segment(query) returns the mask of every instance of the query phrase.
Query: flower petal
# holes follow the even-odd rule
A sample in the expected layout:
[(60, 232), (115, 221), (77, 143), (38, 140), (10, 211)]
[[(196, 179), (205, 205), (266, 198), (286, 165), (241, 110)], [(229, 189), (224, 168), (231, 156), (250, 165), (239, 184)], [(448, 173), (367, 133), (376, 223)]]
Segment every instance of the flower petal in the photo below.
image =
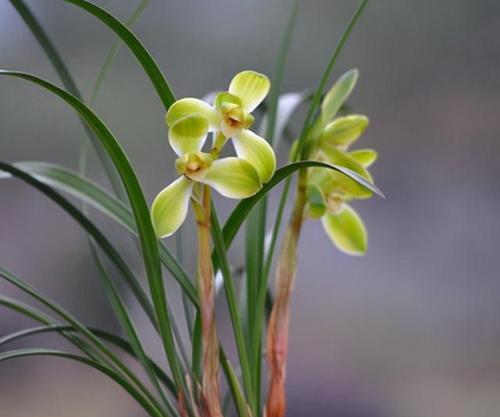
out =
[(346, 147), (354, 142), (362, 135), (368, 126), (369, 122), (367, 117), (360, 115), (348, 115), (350, 116), (340, 117), (328, 124), (326, 126), (320, 137), (320, 141), (326, 142), (333, 145)]
[(359, 73), (358, 69), (352, 69), (341, 76), (327, 93), (321, 105), (321, 115), (323, 123), (328, 123), (336, 114), (351, 93), (356, 83)]
[(336, 214), (327, 214), (322, 217), (322, 224), (327, 234), (338, 249), (350, 255), (363, 255), (367, 249), (367, 234), (366, 229), (359, 215), (349, 205), (345, 204), (343, 210)]
[(306, 191), (307, 203), (306, 213), (308, 217), (315, 219), (319, 219), (324, 215), (326, 208), (326, 204), (324, 195), (321, 189), (318, 185), (312, 183), (307, 185)]
[(259, 175), (253, 166), (246, 160), (234, 157), (229, 157), (214, 161), (212, 165), (208, 170), (204, 179), (200, 181), (212, 187), (225, 197), (239, 199), (250, 197), (259, 191), (262, 186)]
[(242, 100), (242, 104), (246, 111), (251, 112), (262, 102), (268, 93), (270, 88), (270, 80), (264, 75), (254, 71), (247, 70), (239, 73), (232, 79), (228, 92), (238, 97)]
[(171, 126), (183, 118), (197, 114), (203, 116), (208, 120), (211, 129), (215, 129), (218, 124), (218, 115), (214, 108), (205, 102), (195, 98), (184, 98), (179, 100), (178, 100), (171, 105), (165, 117), (167, 125)]
[[(323, 144), (320, 149), (327, 162), (345, 167), (357, 173), (370, 182), (373, 183), (373, 179), (370, 173), (359, 163), (351, 156), (345, 152), (339, 150), (334, 146)], [(346, 197), (362, 199), (371, 197), (373, 193), (362, 186), (352, 179), (339, 172), (329, 170), (329, 172), (324, 172), (331, 180), (330, 187), (336, 189), (346, 194)], [(332, 190), (324, 190), (325, 194), (329, 194)]]
[(365, 168), (367, 168), (371, 166), (376, 160), (378, 156), (378, 154), (375, 150), (369, 149), (361, 149), (353, 151), (348, 154), (353, 158)]
[(186, 218), (193, 186), (193, 182), (185, 177), (181, 176), (160, 192), (153, 202), (151, 209), (152, 222), (158, 237), (166, 237), (172, 235), (182, 224)]
[(276, 158), (273, 149), (265, 139), (247, 129), (243, 129), (240, 134), (232, 138), (232, 140), (237, 156), (251, 163), (258, 173), (263, 184), (266, 183), (273, 177), (276, 167)]
[(181, 156), (188, 153), (195, 153), (200, 151), (206, 139), (209, 125), (207, 119), (200, 115), (189, 115), (179, 120), (170, 127), (168, 137), (169, 135), (169, 142), (177, 155)]

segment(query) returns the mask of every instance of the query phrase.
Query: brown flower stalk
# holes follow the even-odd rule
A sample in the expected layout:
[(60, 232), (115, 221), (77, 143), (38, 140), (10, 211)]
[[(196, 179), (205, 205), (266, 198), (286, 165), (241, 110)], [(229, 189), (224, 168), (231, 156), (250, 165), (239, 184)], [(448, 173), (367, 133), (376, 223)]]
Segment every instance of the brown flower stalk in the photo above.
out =
[(198, 228), (198, 294), (200, 306), (202, 337), (202, 403), (203, 417), (222, 417), (220, 398), (219, 371), (219, 344), (215, 319), (214, 303), (215, 303), (214, 281), (211, 254), (210, 234), (211, 216), (211, 192), (209, 186), (203, 186), (202, 205), (195, 209)]
[(304, 209), (306, 200), (305, 185), (307, 175), (306, 171), (300, 171), (295, 204), (284, 238), (276, 273), (276, 297), (274, 302), (267, 333), (267, 357), (269, 373), (269, 386), (266, 407), (266, 417), (284, 417), (286, 409), (286, 395), (285, 391), (286, 369), (286, 363), (288, 351), (289, 320), (290, 312), (290, 301), (296, 273), (297, 255), (297, 248), (303, 221)]

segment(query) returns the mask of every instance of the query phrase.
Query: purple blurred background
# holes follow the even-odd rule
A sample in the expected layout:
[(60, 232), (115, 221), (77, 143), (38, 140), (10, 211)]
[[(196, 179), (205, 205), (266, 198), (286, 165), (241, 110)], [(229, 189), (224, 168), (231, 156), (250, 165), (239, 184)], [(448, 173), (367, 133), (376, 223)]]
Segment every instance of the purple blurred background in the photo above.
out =
[[(371, 234), (368, 255), (352, 259), (334, 250), (318, 223), (308, 223), (304, 230), (293, 310), (288, 388), (290, 417), (309, 415), (349, 417), (495, 417), (500, 409), (500, 294), (499, 264), (500, 226), (499, 154), (500, 150), (500, 3), (492, 0), (408, 0), (396, 2), (370, 2), (336, 68), (335, 76), (352, 67), (360, 68), (361, 76), (350, 105), (371, 118), (371, 126), (358, 145), (378, 149), (380, 157), (373, 170), (376, 181), (388, 196), (387, 200), (375, 199), (357, 204)], [(247, 67), (271, 74), (290, 1), (179, 0), (152, 1), (134, 29), (167, 75), (177, 96), (201, 96), (210, 91), (224, 88), (233, 74)], [(17, 181), (1, 181), (0, 188), (0, 264), (27, 279), (87, 323), (118, 331), (107, 304), (82, 231), (57, 207), (35, 191)], [(142, 416), (139, 407), (114, 384), (89, 369), (56, 359), (26, 359), (0, 365), (0, 416), (11, 417), (105, 416), (110, 417)], [(149, 83), (128, 50), (121, 50), (101, 90), (96, 109), (127, 150), (149, 198), (173, 178), (172, 153), (167, 147), (162, 107)], [(75, 168), (83, 132), (75, 115), (56, 99), (24, 82), (1, 78), (0, 83), (0, 160), (46, 160)], [(283, 90), (296, 91), (314, 87), (345, 24), (357, 5), (353, 0), (312, 0), (301, 2)], [(91, 16), (61, 1), (28, 1), (61, 52), (87, 98), (97, 73), (114, 39), (111, 33)], [(39, 46), (8, 1), (0, 1), (0, 67), (26, 70), (60, 83)], [(92, 216), (111, 236), (140, 272), (141, 265), (127, 233), (93, 212)], [(0, 308), (0, 336), (33, 323), (4, 308)], [(136, 0), (97, 1), (125, 21), (136, 5)], [(65, 346), (60, 340), (45, 335), (12, 346)], [(158, 358), (162, 355), (151, 332), (145, 329), (151, 353)], [(230, 255), (236, 266), (245, 258), (240, 241)], [(93, 156), (90, 171), (94, 179), (107, 184)], [(0, 282), (0, 293), (26, 299), (10, 287)], [(187, 261), (192, 261), (193, 234), (186, 239)], [(175, 283), (168, 282), (175, 306), (179, 297)], [(275, 210), (278, 192), (271, 196), (271, 208)], [(230, 206), (221, 201), (225, 214)]]

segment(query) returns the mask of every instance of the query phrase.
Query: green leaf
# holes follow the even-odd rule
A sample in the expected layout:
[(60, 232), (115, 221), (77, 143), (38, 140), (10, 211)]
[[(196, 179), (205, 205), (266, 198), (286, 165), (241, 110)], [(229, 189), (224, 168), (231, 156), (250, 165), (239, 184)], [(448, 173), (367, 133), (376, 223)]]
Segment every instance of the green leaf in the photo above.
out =
[(363, 255), (367, 249), (367, 234), (366, 229), (359, 215), (349, 205), (345, 204), (343, 208), (339, 213), (331, 214), (326, 214), (322, 219), (323, 226), (327, 234), (338, 249), (350, 255)]
[[(59, 194), (24, 171), (8, 164), (0, 162), (0, 170), (10, 174), (15, 177), (20, 179), (37, 189), (51, 199), (69, 214), (92, 237), (115, 265), (121, 273), (130, 289), (148, 316), (151, 320), (153, 324), (156, 322), (151, 304), (140, 283), (130, 268), (107, 238), (80, 210)], [(34, 170), (40, 169), (43, 171), (44, 167), (43, 164), (34, 164)], [(61, 176), (61, 172), (56, 170), (55, 176)]]
[(164, 415), (149, 404), (126, 379), (110, 367), (101, 364), (91, 359), (67, 352), (57, 350), (45, 349), (30, 348), (28, 349), (19, 349), (0, 353), (0, 362), (18, 358), (37, 356), (48, 356), (64, 358), (84, 364), (97, 370), (109, 377), (117, 383), (123, 388), (147, 411), (150, 416), (159, 417), (164, 417)]
[(350, 178), (368, 190), (384, 198), (384, 194), (373, 184), (372, 184), (355, 172), (345, 167), (332, 165), (327, 163), (315, 161), (299, 161), (278, 169), (272, 179), (255, 195), (240, 202), (231, 213), (226, 222), (223, 228), (224, 241), (226, 246), (229, 247), (246, 217), (252, 208), (274, 187), (298, 170), (305, 168), (318, 167), (330, 169), (338, 172)]
[(102, 22), (119, 37), (134, 55), (151, 81), (158, 95), (167, 110), (175, 100), (175, 98), (169, 85), (158, 66), (146, 48), (142, 44), (132, 31), (125, 25), (105, 10), (90, 2), (82, 0), (63, 0), (66, 2), (74, 5), (84, 10), (93, 15)]
[(325, 124), (329, 122), (336, 115), (338, 111), (348, 98), (355, 86), (359, 73), (358, 69), (352, 69), (341, 76), (327, 93), (321, 105), (321, 115), (322, 123)]
[[(101, 357), (106, 362), (97, 362), (100, 363), (110, 363), (130, 379), (138, 389), (140, 393), (144, 396), (144, 401), (151, 403), (151, 407), (157, 409), (156, 401), (149, 391), (135, 374), (110, 350), (84, 325), (68, 312), (24, 281), (8, 271), (0, 267), (0, 276), (8, 282), (16, 287), (20, 290), (50, 309), (53, 312), (67, 323), (74, 327), (94, 345)], [(31, 309), (30, 314), (36, 314), (36, 310)]]
[(47, 81), (30, 74), (20, 72), (0, 70), (0, 75), (5, 75), (26, 80), (31, 82), (58, 96), (77, 111), (80, 115), (91, 127), (113, 162), (121, 178), (131, 205), (132, 210), (138, 229), (140, 245), (152, 298), (166, 355), (178, 388), (183, 385), (183, 378), (175, 348), (170, 319), (167, 313), (168, 309), (164, 284), (161, 268), (156, 237), (150, 218), (148, 206), (136, 175), (131, 166), (127, 156), (120, 145), (106, 126), (84, 103), (65, 91)]
[(307, 151), (306, 142), (309, 132), (312, 127), (311, 123), (316, 112), (320, 104), (321, 98), (328, 82), (332, 71), (343, 48), (357, 22), (361, 16), (369, 0), (361, 0), (357, 8), (342, 35), (332, 54), (314, 94), (299, 137), (299, 144), (293, 159), (294, 162), (299, 157), (305, 157), (304, 151)]
[[(68, 333), (74, 333), (78, 330), (68, 325), (48, 324), (46, 325), (24, 329), (8, 334), (0, 339), (0, 346), (13, 342), (26, 337), (44, 333), (57, 333), (66, 338)], [(134, 358), (137, 358), (129, 342), (121, 337), (106, 331), (100, 329), (89, 327), (89, 329), (94, 335), (120, 349)], [(173, 381), (163, 371), (160, 366), (149, 358), (148, 359), (156, 374), (161, 381), (174, 397), (177, 395)], [(4, 302), (4, 297), (0, 296), (0, 305), (6, 305), (18, 311), (14, 306), (22, 303), (16, 300), (10, 300), (10, 305)], [(46, 322), (50, 323), (50, 319)], [(24, 307), (30, 307), (26, 305)]]
[[(249, 361), (248, 352), (246, 348), (245, 339), (240, 315), (237, 304), (233, 278), (231, 272), (227, 255), (227, 248), (217, 215), (217, 211), (213, 205), (212, 212), (212, 226), (211, 228), (214, 251), (218, 259), (223, 278), (224, 289), (234, 333), (235, 341), (242, 371), (243, 382), (247, 396), (247, 400), (250, 405), (255, 404), (254, 397), (254, 393), (252, 385), (252, 375)], [(221, 361), (223, 366), (228, 365)], [(231, 374), (229, 374), (230, 377), (228, 383), (231, 379)]]
[[(321, 171), (320, 175), (322, 174), (326, 177), (322, 187), (325, 194), (329, 194), (333, 189), (341, 189), (349, 198), (368, 198), (372, 196), (372, 191), (361, 185), (356, 181), (337, 172), (329, 172)], [(370, 183), (373, 183), (373, 178), (366, 168), (365, 168), (352, 157), (348, 153), (338, 150), (335, 146), (325, 145), (321, 149), (326, 158), (326, 162), (333, 164), (342, 166), (351, 170), (356, 173)], [(310, 176), (313, 177), (314, 173)]]
[(170, 402), (167, 398), (160, 384), (156, 374), (144, 349), (143, 344), (123, 300), (111, 278), (106, 268), (99, 255), (95, 242), (91, 240), (91, 249), (99, 271), (102, 280), (104, 284), (105, 292), (117, 319), (128, 338), (131, 347), (136, 357), (141, 364), (151, 383), (156, 390), (162, 400), (164, 405), (170, 414), (174, 414), (174, 409)]
[[(259, 303), (257, 299), (262, 287), (267, 288), (267, 277), (264, 273), (265, 237), (267, 210), (267, 198), (263, 198), (247, 220), (246, 235), (246, 275), (247, 309), (247, 332), (249, 336), (248, 348), (250, 367), (252, 372), (253, 394), (254, 401), (250, 406), (254, 415), (259, 415), (261, 404), (261, 342), (263, 320)], [(270, 150), (263, 149), (259, 151), (259, 158), (252, 158), (262, 161), (264, 167), (268, 165), (267, 175), (263, 169), (258, 170), (263, 183), (268, 182), (276, 170), (276, 159), (271, 147), (273, 143), (276, 146), (284, 128), (293, 110), (288, 111), (288, 116), (284, 114), (283, 101), (280, 95), (287, 59), (298, 9), (298, 0), (291, 2), (291, 7), (278, 53), (275, 69), (273, 74), (267, 111), (266, 120), (261, 126), (265, 128), (265, 139), (270, 143)], [(261, 156), (268, 155), (267, 161)]]
[[(80, 176), (72, 171), (54, 164), (43, 162), (18, 162), (13, 165), (26, 172), (45, 184), (49, 185), (63, 191), (84, 201), (105, 214), (115, 221), (125, 227), (131, 232), (137, 235), (137, 228), (132, 214), (127, 206), (116, 198), (110, 195), (98, 185)], [(183, 290), (188, 296), (190, 300), (196, 303), (196, 292), (187, 274), (162, 242), (158, 241), (159, 252), (162, 262), (181, 286)], [(5, 178), (10, 178), (10, 174), (6, 173), (0, 172), (0, 179)]]
[[(46, 54), (66, 89), (78, 99), (83, 100), (80, 92), (66, 65), (57, 50), (36, 18), (22, 0), (10, 0), (33, 34)], [(82, 118), (80, 118), (83, 127), (100, 161), (103, 166), (115, 193), (122, 199), (124, 198), (123, 190), (117, 173), (99, 142), (92, 131)]]

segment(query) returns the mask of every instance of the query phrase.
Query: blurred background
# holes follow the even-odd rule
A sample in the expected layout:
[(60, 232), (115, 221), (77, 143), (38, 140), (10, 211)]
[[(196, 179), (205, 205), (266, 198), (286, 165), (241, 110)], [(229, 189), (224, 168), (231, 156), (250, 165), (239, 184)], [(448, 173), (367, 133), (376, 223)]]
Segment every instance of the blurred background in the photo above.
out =
[[(374, 199), (356, 204), (367, 225), (370, 237), (368, 254), (361, 258), (347, 257), (333, 248), (318, 222), (307, 223), (301, 242), (298, 278), (294, 296), (288, 381), (289, 417), (309, 415), (351, 417), (495, 417), (500, 409), (500, 221), (499, 159), (500, 145), (500, 3), (493, 0), (407, 0), (370, 2), (338, 62), (334, 77), (355, 66), (362, 74), (349, 105), (371, 118), (371, 126), (358, 145), (378, 149), (380, 158), (371, 171), (388, 200)], [(290, 4), (287, 0), (152, 0), (134, 29), (166, 74), (177, 96), (201, 96), (213, 90), (224, 89), (234, 73), (249, 68), (271, 74)], [(117, 331), (118, 327), (107, 304), (82, 231), (56, 205), (17, 180), (0, 181), (0, 263), (50, 295), (84, 322)], [(0, 415), (7, 417), (38, 417), (79, 416), (142, 417), (141, 410), (120, 388), (92, 370), (57, 359), (31, 359), (0, 363)], [(173, 156), (167, 145), (163, 107), (131, 54), (123, 48), (117, 56), (94, 107), (125, 147), (150, 199), (173, 178)], [(59, 100), (24, 82), (0, 78), (0, 160), (46, 160), (75, 169), (84, 133), (75, 115)], [(311, 0), (300, 2), (298, 18), (282, 90), (299, 91), (315, 86), (342, 31), (358, 2), (351, 0)], [(85, 96), (89, 96), (98, 71), (115, 37), (93, 17), (61, 1), (27, 1), (61, 52)], [(31, 34), (8, 0), (0, 0), (0, 67), (31, 71), (59, 84), (59, 79)], [(132, 242), (124, 231), (92, 212), (93, 219), (106, 229), (139, 271), (141, 267)], [(0, 307), (0, 336), (34, 323)], [(134, 0), (96, 1), (125, 21), (138, 3)], [(65, 346), (55, 337), (45, 335), (10, 346)], [(193, 262), (194, 238), (190, 224), (186, 225), (186, 262)], [(89, 170), (93, 179), (108, 186), (93, 154)], [(142, 325), (152, 355), (162, 357), (152, 333)], [(240, 239), (230, 256), (236, 267), (245, 260)], [(5, 283), (0, 283), (0, 293), (26, 299)], [(168, 281), (171, 297), (176, 306), (179, 296), (175, 283)], [(271, 209), (275, 209), (279, 193), (271, 195)], [(300, 126), (303, 115), (299, 112), (293, 126)], [(225, 214), (231, 204), (219, 201)], [(227, 340), (230, 327), (222, 326)], [(282, 160), (288, 150), (280, 149)]]

